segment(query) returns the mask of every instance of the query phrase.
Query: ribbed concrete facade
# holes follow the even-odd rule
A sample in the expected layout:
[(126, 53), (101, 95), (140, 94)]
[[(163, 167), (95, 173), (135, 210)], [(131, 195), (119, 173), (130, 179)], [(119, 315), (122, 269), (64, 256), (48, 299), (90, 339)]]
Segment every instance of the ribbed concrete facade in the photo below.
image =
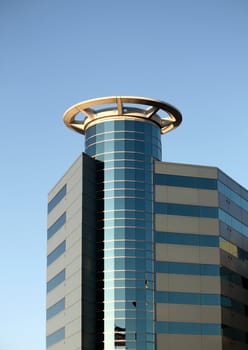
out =
[[(170, 295), (164, 304), (162, 300), (156, 303), (156, 320), (158, 324), (166, 324), (168, 332), (161, 331), (157, 335), (157, 350), (164, 349), (174, 350), (182, 348), (195, 350), (202, 349), (222, 350), (222, 337), (218, 331), (221, 327), (221, 307), (219, 301), (221, 286), (219, 274), (201, 274), (200, 268), (198, 273), (190, 270), (199, 266), (220, 266), (220, 251), (218, 246), (200, 246), (196, 240), (192, 241), (192, 235), (202, 236), (207, 235), (211, 240), (211, 236), (216, 237), (218, 242), (219, 232), (219, 223), (217, 218), (195, 216), (168, 214), (159, 214), (155, 213), (155, 228), (159, 241), (165, 240), (169, 243), (155, 243), (156, 259), (157, 263), (166, 262), (171, 264), (171, 271), (161, 272), (156, 272), (156, 291), (159, 296)], [(157, 173), (160, 177), (160, 184), (163, 175), (170, 175), (169, 185), (155, 185), (155, 203), (179, 204), (188, 207), (195, 206), (218, 208), (218, 191), (211, 189), (184, 187), (183, 180), (187, 177), (192, 180), (194, 178), (204, 179), (204, 178), (217, 180), (218, 173), (216, 168), (208, 167), (200, 167), (188, 165), (159, 162), (155, 162), (155, 179)], [(184, 272), (173, 270), (173, 263), (175, 269), (177, 263), (183, 264)], [(172, 182), (175, 177), (182, 180), (180, 185)], [(170, 326), (176, 329), (169, 332)], [(210, 326), (213, 332), (218, 334), (211, 334)]]
[[(48, 196), (50, 205), (48, 216), (48, 238), (47, 253), (48, 257), (47, 278), (47, 346), (53, 349), (92, 349), (95, 338), (95, 307), (96, 302), (95, 295), (95, 222), (95, 161), (85, 155), (81, 155), (51, 191)], [(66, 217), (61, 222), (60, 217)]]

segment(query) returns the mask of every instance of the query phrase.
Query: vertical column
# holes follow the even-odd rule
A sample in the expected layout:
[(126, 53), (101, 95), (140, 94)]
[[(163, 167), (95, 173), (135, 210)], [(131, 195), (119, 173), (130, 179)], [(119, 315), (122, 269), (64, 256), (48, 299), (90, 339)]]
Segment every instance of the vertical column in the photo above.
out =
[(152, 185), (153, 158), (159, 159), (161, 150), (159, 128), (152, 123), (134, 120), (114, 120), (97, 124), (88, 129), (86, 133), (86, 153), (103, 162), (104, 169), (98, 169), (98, 193), (97, 234), (98, 260), (97, 265), (98, 333), (98, 349), (140, 349), (150, 350), (154, 349), (154, 334), (153, 330), (154, 310), (153, 296), (154, 290), (153, 255), (153, 222)]
[(96, 213), (96, 172), (97, 162), (83, 153), (83, 166), (82, 189), (82, 334), (83, 332), (82, 341), (82, 350), (95, 350), (96, 336), (96, 277), (96, 219), (95, 221)]

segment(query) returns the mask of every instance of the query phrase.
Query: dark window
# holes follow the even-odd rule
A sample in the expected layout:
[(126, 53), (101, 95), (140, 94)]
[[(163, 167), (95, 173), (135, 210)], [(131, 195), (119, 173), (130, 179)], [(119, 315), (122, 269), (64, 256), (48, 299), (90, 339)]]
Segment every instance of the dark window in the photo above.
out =
[(156, 332), (158, 333), (173, 334), (179, 334), (210, 335), (220, 335), (221, 331), (221, 329), (220, 324), (204, 323), (200, 323), (180, 322), (156, 322)]
[(156, 260), (155, 265), (156, 272), (164, 273), (177, 274), (184, 274), (201, 275), (218, 276), (219, 274), (219, 265), (209, 264), (199, 264), (191, 263), (169, 262), (165, 262), (157, 261)]
[(202, 217), (217, 218), (218, 216), (218, 208), (216, 207), (201, 206), (191, 205), (178, 204), (170, 203), (161, 203), (155, 202), (154, 207), (155, 213), (158, 214), (176, 215), (187, 216)]
[(228, 225), (232, 228), (234, 228), (234, 229), (247, 237), (248, 237), (248, 226), (243, 223), (235, 218), (231, 215), (221, 209), (219, 209), (219, 219)]
[(118, 326), (115, 326), (115, 346), (118, 347), (122, 347), (126, 345), (125, 338), (126, 329)]
[(165, 232), (160, 232), (156, 231), (155, 234), (155, 242), (158, 243), (181, 244), (184, 245), (205, 246), (212, 247), (218, 247), (219, 245), (219, 236), (207, 235), (187, 234), (183, 233)]
[(204, 305), (220, 305), (220, 295), (218, 294), (199, 293), (177, 292), (168, 292), (156, 291), (155, 296), (155, 302), (159, 303), (180, 304)]
[(228, 281), (241, 286), (245, 289), (248, 289), (248, 279), (233, 271), (223, 266), (221, 266), (220, 271), (221, 277), (226, 280), (228, 280)]
[(183, 187), (194, 188), (209, 189), (216, 190), (217, 188), (217, 180), (215, 179), (204, 178), (185, 176), (172, 175), (162, 174), (155, 174), (155, 178), (154, 181), (156, 185), (163, 185), (172, 186)]
[(232, 339), (243, 343), (248, 344), (248, 333), (236, 328), (231, 327), (224, 324), (222, 326), (222, 332), (223, 336), (227, 337)]

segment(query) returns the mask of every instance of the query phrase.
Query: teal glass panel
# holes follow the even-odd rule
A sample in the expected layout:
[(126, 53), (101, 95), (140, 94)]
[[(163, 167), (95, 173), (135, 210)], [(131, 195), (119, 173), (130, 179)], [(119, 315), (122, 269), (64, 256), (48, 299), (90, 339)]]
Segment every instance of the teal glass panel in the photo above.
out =
[(171, 244), (188, 245), (199, 246), (218, 247), (219, 245), (219, 237), (217, 236), (209, 235), (187, 234), (183, 233), (165, 232), (157, 232), (159, 231), (155, 232), (155, 242), (160, 243), (167, 243)]
[(175, 292), (168, 292), (156, 291), (155, 296), (155, 302), (159, 303), (180, 304), (204, 305), (220, 305), (220, 295), (218, 294), (197, 293)]
[(154, 205), (154, 209), (156, 214), (178, 215), (183, 216), (205, 217), (213, 218), (217, 218), (218, 216), (218, 208), (216, 207), (201, 206), (189, 205), (180, 204), (168, 203), (161, 203), (155, 202)]
[(99, 301), (97, 305), (97, 329), (102, 329), (103, 337), (97, 334), (97, 345), (112, 348), (123, 346), (132, 349), (140, 349), (142, 343), (142, 350), (154, 350), (154, 333), (152, 332), (154, 280), (153, 233), (153, 160), (161, 157), (160, 128), (150, 123), (133, 120), (124, 120), (118, 119), (99, 123), (86, 131), (86, 153), (103, 162), (104, 168), (99, 179), (97, 197), (98, 223), (97, 244), (99, 248), (99, 258), (97, 262), (97, 293)]
[(203, 335), (221, 335), (221, 325), (216, 323), (200, 323), (180, 322), (156, 322), (156, 332), (158, 333), (171, 334), (182, 334)]
[(168, 262), (164, 262), (156, 261), (155, 263), (155, 267), (156, 271), (161, 273), (182, 274), (202, 275), (217, 276), (219, 275), (219, 265), (209, 264), (200, 264), (190, 263)]
[(221, 209), (219, 209), (219, 219), (245, 236), (248, 237), (248, 226), (244, 224), (238, 220)]
[(239, 206), (247, 211), (248, 211), (248, 200), (237, 193), (222, 183), (223, 182), (218, 181), (218, 190), (222, 193), (229, 198)]
[(154, 177), (154, 181), (156, 185), (162, 185), (182, 187), (192, 188), (207, 189), (216, 190), (217, 188), (217, 180), (215, 179), (203, 178), (197, 177), (183, 176), (175, 175), (159, 174), (155, 174)]

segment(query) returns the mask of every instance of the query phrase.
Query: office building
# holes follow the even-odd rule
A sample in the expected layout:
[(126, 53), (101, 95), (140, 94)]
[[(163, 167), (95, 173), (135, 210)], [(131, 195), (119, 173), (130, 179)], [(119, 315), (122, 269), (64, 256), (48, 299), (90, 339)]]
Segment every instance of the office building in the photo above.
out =
[(64, 119), (67, 126), (85, 136), (85, 150), (72, 165), (49, 193), (48, 206), (47, 263), (47, 349), (52, 350), (110, 350), (114, 349), (145, 350), (217, 350), (248, 350), (248, 191), (215, 167), (163, 162), (161, 154), (161, 135), (176, 128), (181, 122), (181, 114), (176, 108), (163, 102), (147, 98), (121, 96), (96, 99), (79, 103), (66, 111)]

